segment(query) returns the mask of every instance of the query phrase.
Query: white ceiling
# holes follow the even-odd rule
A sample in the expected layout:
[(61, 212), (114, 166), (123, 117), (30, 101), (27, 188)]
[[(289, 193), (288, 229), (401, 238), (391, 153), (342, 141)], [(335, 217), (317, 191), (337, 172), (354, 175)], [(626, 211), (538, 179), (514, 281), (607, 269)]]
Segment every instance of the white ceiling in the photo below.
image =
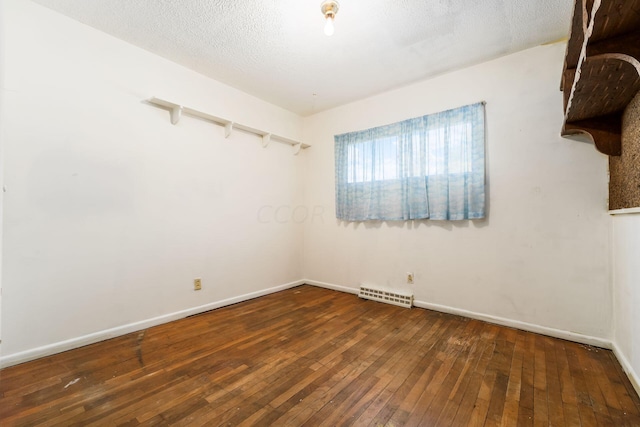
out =
[(320, 0), (33, 0), (81, 22), (265, 100), (302, 115), (307, 115), (432, 76), (566, 37), (570, 26), (573, 0), (340, 0), (340, 8), (335, 21), (335, 33), (331, 38), (323, 34), (324, 19), (320, 11)]

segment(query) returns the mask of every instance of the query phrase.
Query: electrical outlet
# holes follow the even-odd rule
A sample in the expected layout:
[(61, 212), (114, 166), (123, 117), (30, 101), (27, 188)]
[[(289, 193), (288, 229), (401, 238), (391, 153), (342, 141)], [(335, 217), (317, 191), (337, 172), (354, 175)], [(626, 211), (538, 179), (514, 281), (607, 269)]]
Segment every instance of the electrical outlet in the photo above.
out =
[(194, 279), (194, 290), (196, 290), (197, 291), (202, 289), (202, 285), (201, 278), (198, 278)]
[(407, 284), (413, 284), (414, 282), (414, 277), (413, 273), (409, 272), (407, 274), (407, 279), (406, 277)]

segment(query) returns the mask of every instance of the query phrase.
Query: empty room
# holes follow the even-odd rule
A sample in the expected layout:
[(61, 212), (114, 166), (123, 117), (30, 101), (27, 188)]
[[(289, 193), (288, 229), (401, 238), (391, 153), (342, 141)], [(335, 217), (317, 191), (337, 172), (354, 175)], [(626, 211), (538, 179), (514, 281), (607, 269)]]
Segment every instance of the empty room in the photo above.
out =
[(133, 0), (1, 0), (0, 5), (0, 256), (0, 426), (222, 425), (230, 426), (640, 426), (640, 31), (640, 0), (407, 0), (155, 1)]

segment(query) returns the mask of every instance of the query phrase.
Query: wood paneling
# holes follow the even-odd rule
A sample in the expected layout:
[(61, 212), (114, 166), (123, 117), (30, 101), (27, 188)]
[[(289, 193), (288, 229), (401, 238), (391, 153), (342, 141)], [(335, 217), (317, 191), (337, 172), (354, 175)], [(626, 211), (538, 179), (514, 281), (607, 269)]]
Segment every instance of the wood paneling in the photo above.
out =
[(407, 309), (356, 298), (352, 295), (309, 286), (303, 286), (13, 367), (0, 371), (0, 425), (25, 425), (136, 425), (333, 426), (337, 425), (412, 426), (617, 425), (640, 426), (640, 400), (610, 351), (423, 309)]

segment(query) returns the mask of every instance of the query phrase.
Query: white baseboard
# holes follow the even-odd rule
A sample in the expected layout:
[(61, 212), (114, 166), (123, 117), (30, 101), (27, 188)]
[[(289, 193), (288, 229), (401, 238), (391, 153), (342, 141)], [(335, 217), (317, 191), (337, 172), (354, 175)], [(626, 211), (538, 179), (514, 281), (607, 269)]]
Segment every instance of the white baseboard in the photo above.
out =
[(359, 289), (323, 282), (316, 281), (307, 279), (306, 278), (303, 282), (307, 284), (328, 289), (339, 291), (347, 293), (356, 294), (356, 296), (359, 292)]
[[(0, 368), (14, 365), (80, 347), (141, 330), (218, 308), (230, 305), (305, 284), (358, 295), (358, 289), (345, 286), (311, 280), (299, 280), (293, 282), (263, 290), (250, 293), (171, 313), (142, 321), (129, 324), (25, 351), (0, 357)], [(636, 392), (640, 395), (640, 379), (624, 354), (616, 344), (604, 339), (524, 322), (421, 301), (413, 301), (416, 307), (472, 318), (514, 328), (590, 345), (611, 349), (623, 368)]]
[[(612, 344), (610, 340), (595, 337), (562, 330), (547, 327), (535, 324), (470, 311), (447, 306), (414, 300), (414, 305), (418, 307), (480, 320), (492, 323), (527, 331), (594, 346), (610, 349), (612, 348)], [(305, 280), (305, 283), (316, 286), (351, 293), (358, 294), (358, 289), (344, 286), (310, 280)]]
[(610, 340), (577, 333), (548, 327), (526, 322), (480, 313), (470, 311), (447, 306), (419, 301), (414, 301), (414, 306), (432, 310), (471, 318), (526, 331), (536, 333), (566, 340), (608, 349), (612, 349), (612, 344)]
[(614, 341), (612, 347), (613, 352), (625, 372), (636, 392), (640, 396), (640, 379), (629, 361), (619, 347)]
[(234, 304), (287, 289), (304, 284), (305, 280), (299, 280), (282, 285), (222, 300), (199, 306), (128, 324), (55, 343), (0, 357), (0, 368), (6, 367), (80, 347), (141, 330), (218, 308)]

